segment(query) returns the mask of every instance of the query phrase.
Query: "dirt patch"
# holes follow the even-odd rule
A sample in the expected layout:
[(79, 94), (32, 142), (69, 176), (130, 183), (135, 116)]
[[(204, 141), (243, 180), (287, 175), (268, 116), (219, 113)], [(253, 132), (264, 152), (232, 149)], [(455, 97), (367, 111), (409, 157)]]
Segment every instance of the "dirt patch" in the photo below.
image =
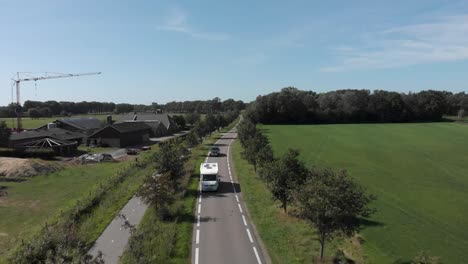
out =
[(341, 249), (346, 257), (346, 258), (351, 259), (356, 263), (365, 263), (366, 261), (365, 256), (363, 250), (363, 246), (364, 240), (362, 236), (358, 234), (357, 234), (352, 237), (346, 240), (341, 248)]
[(55, 162), (50, 161), (46, 161), (35, 159), (28, 159), (14, 158), (0, 157), (0, 179), (2, 178), (7, 180), (16, 179), (23, 179), (39, 175), (42, 175), (57, 171), (63, 168), (62, 166)]

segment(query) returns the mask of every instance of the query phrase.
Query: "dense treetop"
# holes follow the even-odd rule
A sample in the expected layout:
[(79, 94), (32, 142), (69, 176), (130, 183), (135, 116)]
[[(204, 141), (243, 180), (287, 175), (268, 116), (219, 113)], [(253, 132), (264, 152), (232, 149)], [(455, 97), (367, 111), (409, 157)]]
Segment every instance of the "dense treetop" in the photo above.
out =
[(454, 94), (449, 92), (429, 90), (416, 93), (401, 93), (378, 90), (372, 92), (368, 90), (339, 90), (320, 94), (310, 91), (305, 91), (292, 87), (287, 87), (280, 91), (257, 97), (254, 103), (250, 105), (246, 114), (252, 120), (263, 123), (340, 123), (363, 122), (402, 122), (435, 121), (441, 120), (443, 115), (456, 115), (460, 109), (468, 110), (468, 94), (462, 93)]

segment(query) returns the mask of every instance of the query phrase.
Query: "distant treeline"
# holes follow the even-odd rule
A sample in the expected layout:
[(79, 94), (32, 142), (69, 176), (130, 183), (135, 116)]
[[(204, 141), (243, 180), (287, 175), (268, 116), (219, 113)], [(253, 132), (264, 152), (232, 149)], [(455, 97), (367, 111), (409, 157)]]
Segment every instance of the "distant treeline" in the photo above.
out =
[(324, 93), (318, 93), (300, 90), (292, 87), (287, 87), (278, 92), (262, 96), (258, 96), (253, 104), (248, 107), (246, 114), (253, 121), (264, 123), (342, 123), (389, 122), (411, 122), (438, 121), (442, 119), (443, 115), (456, 115), (460, 112), (468, 112), (468, 94), (462, 93), (455, 94), (450, 92), (429, 90), (416, 93), (401, 93), (378, 90), (372, 92), (368, 90), (340, 90)]
[(44, 102), (36, 101), (25, 101), (22, 107), (18, 108), (16, 104), (12, 103), (5, 107), (0, 107), (0, 117), (15, 117), (18, 110), (22, 112), (24, 116), (29, 116), (33, 118), (54, 116), (59, 115), (65, 116), (81, 114), (98, 113), (115, 113), (117, 114), (135, 111), (151, 111), (162, 110), (167, 112), (188, 113), (196, 112), (202, 114), (244, 110), (245, 104), (241, 101), (236, 101), (232, 99), (228, 99), (223, 101), (217, 97), (211, 100), (201, 101), (202, 100), (195, 101), (173, 102), (162, 104), (153, 103), (149, 105), (138, 104), (138, 105), (123, 103), (117, 104), (110, 102), (86, 102), (48, 101)]

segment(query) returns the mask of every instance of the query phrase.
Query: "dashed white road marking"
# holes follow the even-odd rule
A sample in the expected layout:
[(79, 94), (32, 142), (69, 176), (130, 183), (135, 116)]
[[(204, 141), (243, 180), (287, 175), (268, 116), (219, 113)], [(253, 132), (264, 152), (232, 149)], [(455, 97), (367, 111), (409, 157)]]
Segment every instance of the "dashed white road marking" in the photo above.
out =
[(201, 210), (201, 204), (199, 204), (198, 207), (198, 214), (200, 214)]
[(251, 235), (250, 231), (248, 228), (246, 229), (250, 242), (253, 243), (254, 242)]
[(195, 250), (195, 264), (198, 264), (199, 262), (199, 250), (198, 246)]
[(196, 244), (199, 244), (200, 231), (201, 230), (197, 229), (196, 236)]
[(198, 214), (197, 219), (197, 227), (201, 226), (200, 225), (200, 214)]
[(257, 260), (258, 264), (262, 264), (261, 260), (257, 251), (256, 247), (254, 245), (253, 249)]
[(238, 206), (241, 213), (243, 213), (242, 208), (239, 202), (238, 205)]
[(237, 193), (235, 196), (237, 203), (239, 203), (239, 199)]
[(242, 217), (244, 225), (247, 226), (247, 223), (244, 215), (242, 213)]

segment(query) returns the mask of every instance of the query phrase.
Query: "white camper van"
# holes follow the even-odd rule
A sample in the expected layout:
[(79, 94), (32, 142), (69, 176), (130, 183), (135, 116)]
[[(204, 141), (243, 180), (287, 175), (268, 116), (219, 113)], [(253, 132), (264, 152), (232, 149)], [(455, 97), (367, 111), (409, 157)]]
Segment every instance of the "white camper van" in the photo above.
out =
[(202, 163), (200, 167), (201, 186), (201, 190), (204, 191), (217, 191), (219, 187), (218, 165), (218, 163)]

